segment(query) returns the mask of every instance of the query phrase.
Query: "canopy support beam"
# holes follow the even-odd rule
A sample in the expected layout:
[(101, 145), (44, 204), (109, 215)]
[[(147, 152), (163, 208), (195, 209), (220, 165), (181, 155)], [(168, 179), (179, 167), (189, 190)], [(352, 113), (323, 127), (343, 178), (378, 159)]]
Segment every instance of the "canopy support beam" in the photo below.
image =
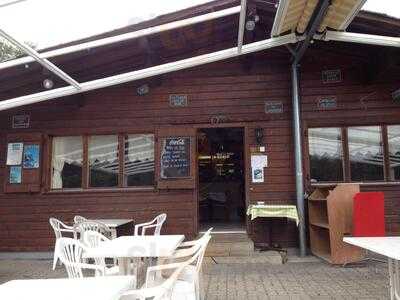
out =
[(207, 54), (197, 56), (144, 69), (121, 74), (86, 82), (80, 84), (82, 90), (77, 90), (71, 86), (64, 87), (2, 101), (0, 101), (0, 111), (53, 99), (116, 85), (163, 74), (190, 68), (201, 65), (224, 60), (235, 57), (255, 52), (296, 42), (302, 39), (294, 34), (289, 34), (281, 37), (272, 38), (243, 45), (241, 53), (238, 53), (237, 47), (227, 49)]
[[(118, 35), (83, 43), (40, 53), (42, 58), (47, 58), (59, 56), (66, 54), (80, 51), (120, 42), (154, 34), (195, 24), (239, 13), (241, 9), (240, 5), (230, 8), (194, 17), (168, 23), (136, 31)], [(31, 56), (11, 60), (6, 62), (0, 63), (0, 70), (19, 65), (30, 63), (35, 61)]]
[(317, 35), (313, 38), (318, 39), (325, 41), (335, 41), (355, 43), (374, 45), (382, 46), (395, 47), (400, 47), (400, 37), (381, 36), (377, 35), (366, 34), (346, 32), (329, 31), (329, 30), (324, 33), (325, 34)]
[(238, 46), (238, 53), (241, 53), (243, 44), (245, 27), (246, 18), (247, 8), (247, 0), (241, 0), (241, 8), (239, 20), (238, 39), (237, 48)]
[(81, 88), (79, 83), (51, 62), (44, 58), (35, 50), (31, 47), (17, 40), (1, 29), (0, 30), (0, 36), (1, 36), (33, 58), (35, 60), (44, 67), (78, 90), (82, 89)]

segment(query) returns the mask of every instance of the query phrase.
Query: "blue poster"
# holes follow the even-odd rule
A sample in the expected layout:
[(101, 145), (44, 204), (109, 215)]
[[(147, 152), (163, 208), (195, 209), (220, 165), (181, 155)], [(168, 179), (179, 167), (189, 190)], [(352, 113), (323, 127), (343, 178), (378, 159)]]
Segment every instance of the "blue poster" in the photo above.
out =
[(39, 145), (25, 145), (24, 149), (23, 162), (23, 167), (27, 169), (32, 169), (39, 168)]
[(10, 177), (9, 175), (10, 184), (20, 184), (22, 180), (22, 170), (21, 166), (11, 166), (10, 169)]

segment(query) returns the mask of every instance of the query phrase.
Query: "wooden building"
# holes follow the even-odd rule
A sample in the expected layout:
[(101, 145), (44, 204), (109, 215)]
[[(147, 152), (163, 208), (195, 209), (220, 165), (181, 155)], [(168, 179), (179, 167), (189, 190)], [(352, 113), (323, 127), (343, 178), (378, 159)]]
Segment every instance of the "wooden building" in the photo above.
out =
[[(43, 102), (0, 111), (0, 252), (33, 251), (47, 251), (54, 246), (54, 238), (47, 219), (53, 216), (69, 222), (77, 214), (93, 218), (132, 218), (138, 222), (145, 221), (162, 212), (168, 213), (165, 233), (184, 233), (188, 238), (196, 236), (203, 226), (220, 221), (242, 227), (256, 243), (266, 243), (267, 229), (263, 221), (250, 222), (244, 213), (247, 205), (261, 201), (277, 204), (296, 204), (292, 109), (291, 52), (284, 46), (191, 68)], [(361, 189), (385, 191), (386, 223), (388, 234), (400, 233), (400, 102), (392, 93), (400, 88), (400, 53), (398, 48), (336, 42), (315, 41), (302, 59), (300, 71), (300, 89), (305, 189), (309, 194), (315, 185), (337, 182), (361, 182)], [(50, 60), (81, 82), (141, 69), (232, 47), (237, 43), (238, 15), (229, 16), (144, 37), (55, 57)], [(44, 91), (44, 79), (55, 89), (67, 85), (35, 62), (0, 70), (0, 101)], [(239, 1), (220, 0), (84, 40), (78, 43), (137, 30), (231, 7)], [(247, 17), (255, 21), (255, 29), (245, 31), (245, 43), (257, 42), (270, 35), (276, 9), (269, 1), (254, 0), (248, 2)], [(354, 32), (400, 37), (400, 20), (373, 13), (360, 12), (349, 27)], [(22, 179), (18, 178), (19, 169), (7, 164), (8, 143), (39, 145), (40, 161), (38, 166), (21, 166)], [(298, 233), (295, 223), (278, 219), (272, 226), (273, 240), (289, 247), (298, 246)], [(268, 160), (263, 183), (252, 183), (250, 158), (252, 150), (264, 145)], [(190, 163), (177, 168), (161, 167), (165, 144), (186, 146), (183, 156)]]

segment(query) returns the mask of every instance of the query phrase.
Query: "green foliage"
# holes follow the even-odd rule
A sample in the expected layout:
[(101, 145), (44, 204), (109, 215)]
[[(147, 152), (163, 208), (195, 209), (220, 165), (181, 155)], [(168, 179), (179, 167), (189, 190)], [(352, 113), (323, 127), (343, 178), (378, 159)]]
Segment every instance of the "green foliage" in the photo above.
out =
[[(24, 52), (18, 48), (13, 45), (2, 39), (0, 39), (0, 62), (1, 62), (19, 57), (24, 56)], [(31, 43), (26, 43), (30, 46), (34, 48), (35, 46)]]

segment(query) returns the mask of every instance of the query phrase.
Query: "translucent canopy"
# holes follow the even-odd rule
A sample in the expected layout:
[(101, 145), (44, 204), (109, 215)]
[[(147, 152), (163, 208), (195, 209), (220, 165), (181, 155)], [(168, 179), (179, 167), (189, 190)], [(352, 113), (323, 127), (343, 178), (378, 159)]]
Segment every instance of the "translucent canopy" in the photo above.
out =
[[(37, 50), (102, 33), (126, 26), (142, 22), (166, 14), (209, 2), (211, 0), (179, 0), (175, 1), (155, 0), (148, 0), (144, 1), (134, 0), (104, 0), (100, 1), (96, 0), (27, 0), (19, 2), (14, 0), (0, 0), (0, 12), (1, 28), (19, 40), (28, 42), (36, 46)], [(2, 7), (1, 5), (8, 3), (12, 4)]]

